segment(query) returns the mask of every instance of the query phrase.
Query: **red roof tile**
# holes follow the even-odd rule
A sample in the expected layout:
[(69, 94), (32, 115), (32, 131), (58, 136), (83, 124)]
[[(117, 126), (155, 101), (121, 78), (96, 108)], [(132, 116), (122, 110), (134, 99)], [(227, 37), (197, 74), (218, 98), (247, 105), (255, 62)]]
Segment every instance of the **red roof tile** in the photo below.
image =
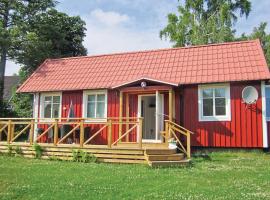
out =
[(113, 54), (96, 56), (75, 57), (59, 59), (48, 59), (32, 74), (18, 90), (18, 92), (62, 91), (67, 90), (93, 89), (102, 88), (112, 88), (125, 83), (145, 77), (163, 82), (175, 84), (194, 84), (216, 82), (243, 81), (248, 80), (259, 80), (270, 79), (270, 74), (267, 65), (259, 40), (253, 40), (251, 41), (246, 41), (216, 44), (197, 46), (156, 50)]

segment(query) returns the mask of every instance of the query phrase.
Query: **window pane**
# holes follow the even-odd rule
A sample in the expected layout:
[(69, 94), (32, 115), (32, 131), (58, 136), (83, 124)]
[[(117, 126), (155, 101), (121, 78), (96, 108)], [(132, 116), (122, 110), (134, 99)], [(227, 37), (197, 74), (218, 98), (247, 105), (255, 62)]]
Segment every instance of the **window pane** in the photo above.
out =
[(103, 94), (98, 94), (97, 97), (97, 101), (105, 101), (105, 95)]
[(53, 96), (53, 103), (60, 103), (60, 96)]
[(226, 115), (226, 108), (224, 107), (216, 107), (216, 115), (218, 116), (222, 116)]
[(203, 89), (203, 98), (212, 98), (213, 96), (213, 90), (211, 89)]
[(95, 102), (89, 102), (87, 105), (87, 117), (91, 118), (95, 118)]
[(105, 114), (104, 116), (105, 104), (104, 102), (98, 102), (97, 105), (97, 118), (104, 118)]
[(88, 103), (89, 101), (94, 102), (95, 100), (95, 95), (88, 95)]
[(270, 119), (270, 98), (266, 98), (266, 117), (269, 117)]
[(44, 101), (51, 101), (52, 99), (52, 97), (50, 96), (45, 96)]
[(58, 118), (59, 116), (59, 111), (60, 105), (58, 104), (53, 104), (52, 117), (53, 118)]
[(203, 116), (213, 116), (213, 99), (204, 99), (203, 102)]
[(270, 98), (270, 87), (266, 87), (265, 90), (265, 94), (266, 98)]
[(216, 98), (215, 101), (215, 107), (216, 115), (226, 115), (226, 102), (225, 98)]
[(51, 118), (51, 103), (45, 103), (44, 108), (44, 118)]
[(225, 107), (226, 106), (226, 102), (225, 98), (216, 98), (215, 101), (215, 106), (217, 107), (221, 107), (219, 106)]
[(215, 97), (225, 97), (225, 88), (218, 88), (216, 89), (215, 90)]

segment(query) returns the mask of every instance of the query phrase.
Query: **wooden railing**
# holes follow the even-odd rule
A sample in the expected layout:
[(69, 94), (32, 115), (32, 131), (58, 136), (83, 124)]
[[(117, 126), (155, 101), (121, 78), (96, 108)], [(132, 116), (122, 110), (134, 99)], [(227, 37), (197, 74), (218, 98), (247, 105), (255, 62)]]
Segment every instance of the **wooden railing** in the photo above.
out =
[[(66, 118), (52, 119), (40, 118), (36, 119), (32, 118), (0, 118), (0, 141), (4, 142), (3, 141), (3, 137), (7, 139), (4, 141), (10, 144), (14, 142), (24, 134), (28, 136), (24, 142), (32, 145), (34, 142), (41, 143), (40, 141), (51, 133), (53, 134), (53, 141), (44, 143), (51, 143), (55, 146), (62, 144), (76, 131), (79, 132), (79, 143), (80, 147), (88, 145), (99, 135), (106, 132), (107, 143), (108, 149), (116, 145), (121, 142), (123, 138), (126, 138), (124, 142), (129, 142), (128, 137), (131, 132), (135, 132), (137, 136), (138, 140), (137, 141), (139, 148), (142, 148), (142, 118), (130, 117), (126, 118), (122, 116), (121, 120), (117, 117), (112, 117), (110, 118), (103, 119), (80, 118)], [(63, 127), (64, 125), (68, 125), (72, 127), (68, 132), (64, 133), (63, 137), (59, 137), (59, 128)], [(85, 127), (92, 127), (96, 125), (95, 130), (91, 130), (91, 136), (85, 139)], [(113, 129), (124, 130), (123, 126), (127, 128), (124, 134), (118, 132), (116, 133), (120, 135), (114, 136), (119, 139), (113, 140)], [(41, 131), (38, 135), (36, 130), (38, 126), (43, 126), (42, 133)]]
[[(175, 139), (178, 144), (178, 148), (185, 154), (188, 159), (191, 157), (191, 134), (193, 134), (194, 133), (185, 128), (169, 120), (165, 120), (165, 130), (162, 135), (168, 143), (168, 140), (173, 139)], [(181, 140), (182, 138), (182, 136), (184, 136), (185, 142), (186, 144), (184, 145)]]

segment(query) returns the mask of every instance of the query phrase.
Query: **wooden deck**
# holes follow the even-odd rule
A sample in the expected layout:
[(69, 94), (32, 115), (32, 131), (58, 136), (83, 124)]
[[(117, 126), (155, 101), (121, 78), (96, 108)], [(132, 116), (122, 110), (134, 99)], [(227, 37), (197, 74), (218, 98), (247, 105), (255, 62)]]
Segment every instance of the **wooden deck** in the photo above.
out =
[[(33, 158), (35, 155), (33, 144), (37, 143), (43, 150), (41, 159), (57, 158), (63, 160), (72, 160), (73, 156), (72, 151), (78, 149), (94, 155), (99, 162), (120, 163), (130, 163), (147, 164), (154, 167), (159, 166), (178, 165), (187, 164), (190, 160), (190, 131), (170, 121), (165, 121), (165, 130), (160, 132), (163, 139), (161, 143), (142, 143), (142, 119), (127, 119), (129, 120), (108, 119), (104, 122), (96, 123), (92, 123), (85, 119), (79, 119), (72, 122), (62, 119), (56, 119), (47, 123), (40, 119), (0, 119), (0, 153), (7, 153), (11, 147), (14, 154), (18, 145), (22, 151), (22, 155), (26, 157)], [(91, 144), (89, 143), (102, 133), (106, 135), (106, 139), (105, 144)], [(74, 139), (73, 144), (66, 144), (66, 141), (77, 129), (79, 132), (79, 137), (77, 143)], [(70, 130), (63, 136), (59, 138), (59, 128), (66, 124), (72, 126)], [(168, 149), (168, 140), (173, 138), (177, 142), (179, 151)], [(85, 126), (95, 126), (99, 125), (99, 128), (92, 132), (89, 137), (85, 137)], [(42, 132), (37, 135), (33, 127), (46, 124), (46, 128)], [(118, 137), (115, 139), (112, 138), (113, 133), (115, 135), (113, 126), (117, 126), (122, 132), (117, 132)], [(52, 141), (48, 140), (42, 142), (42, 138), (49, 134), (50, 130), (52, 133)], [(131, 132), (136, 134), (137, 141), (129, 140)], [(23, 135), (28, 135), (26, 140), (23, 143), (18, 140)]]
[[(181, 165), (189, 163), (190, 159), (187, 159), (183, 153), (177, 153), (176, 150), (172, 150), (164, 147), (158, 148), (151, 148), (151, 146), (147, 145), (141, 149), (134, 147), (114, 147), (109, 149), (107, 146), (103, 145), (104, 146), (99, 145), (88, 147), (86, 146), (82, 148), (78, 145), (60, 145), (56, 147), (52, 145), (48, 144), (40, 144), (43, 150), (41, 159), (46, 159), (57, 158), (61, 160), (65, 160), (69, 161), (73, 159), (72, 151), (79, 149), (95, 156), (98, 162), (112, 163), (135, 164), (147, 164), (153, 167), (162, 166)], [(29, 158), (35, 158), (35, 152), (33, 146), (28, 144), (22, 143), (15, 143), (11, 145), (1, 142), (0, 145), (0, 153), (8, 153), (8, 148), (12, 147), (12, 153), (15, 154), (15, 150), (18, 145), (22, 151), (22, 156)]]

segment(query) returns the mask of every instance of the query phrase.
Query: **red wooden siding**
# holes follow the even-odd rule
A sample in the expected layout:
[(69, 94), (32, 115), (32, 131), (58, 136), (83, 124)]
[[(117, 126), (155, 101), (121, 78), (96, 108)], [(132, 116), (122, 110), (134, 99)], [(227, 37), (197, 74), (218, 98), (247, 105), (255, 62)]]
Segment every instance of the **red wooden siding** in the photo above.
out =
[(177, 108), (178, 112), (183, 112), (183, 126), (189, 129), (195, 133), (192, 137), (192, 146), (217, 147), (263, 147), (262, 128), (262, 115), (261, 111), (262, 107), (261, 95), (259, 95), (259, 99), (254, 105), (247, 107), (242, 101), (241, 96), (242, 90), (245, 86), (252, 85), (257, 89), (259, 94), (261, 94), (260, 87), (260, 82), (251, 82), (247, 83), (230, 83), (231, 107), (231, 121), (223, 122), (199, 122), (198, 117), (198, 85), (186, 86), (183, 90), (183, 110), (181, 111), (179, 107)]

